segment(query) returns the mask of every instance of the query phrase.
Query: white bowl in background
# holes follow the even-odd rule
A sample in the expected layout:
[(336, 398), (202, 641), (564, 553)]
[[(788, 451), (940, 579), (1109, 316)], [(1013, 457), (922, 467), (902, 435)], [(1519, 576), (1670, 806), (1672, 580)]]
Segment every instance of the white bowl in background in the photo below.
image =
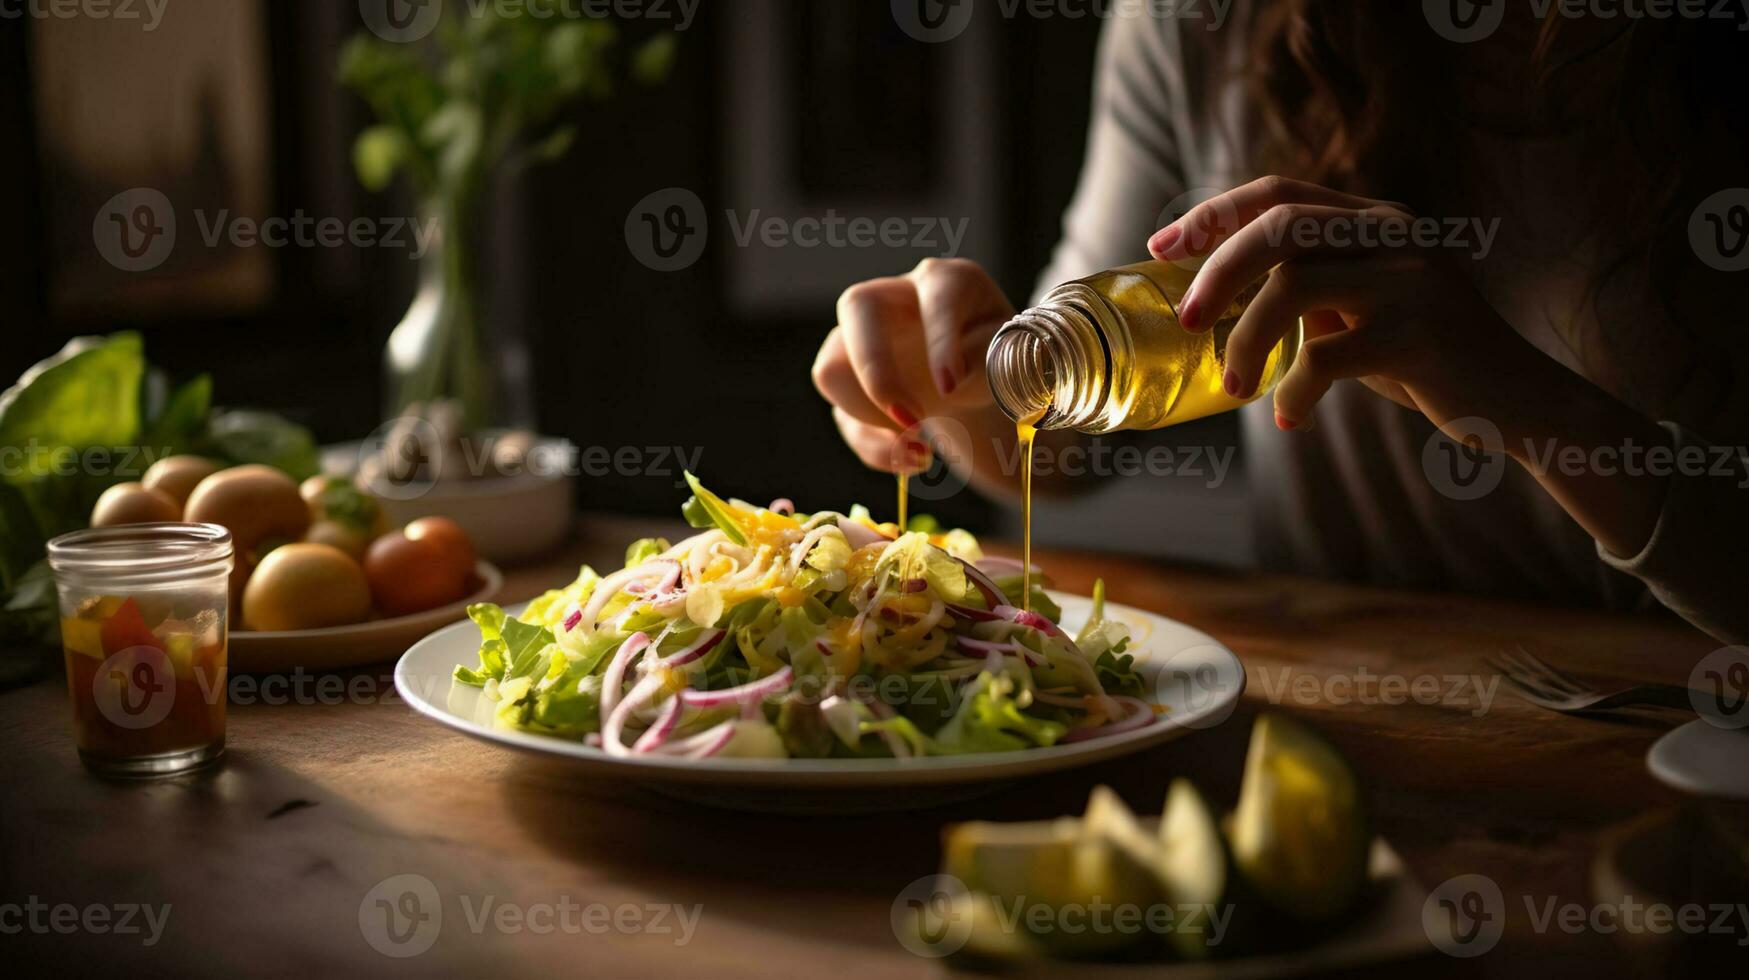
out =
[[(570, 465), (531, 469), (518, 474), (377, 488), (365, 487), (380, 499), (392, 527), (398, 527), (420, 517), (439, 516), (454, 520), (469, 535), (479, 556), (504, 565), (539, 557), (556, 549), (569, 538), (574, 522), (574, 483)], [(357, 470), (362, 443), (353, 442), (322, 448), (322, 472), (352, 476)], [(549, 461), (572, 460), (576, 451), (566, 439), (539, 437), (530, 455)]]

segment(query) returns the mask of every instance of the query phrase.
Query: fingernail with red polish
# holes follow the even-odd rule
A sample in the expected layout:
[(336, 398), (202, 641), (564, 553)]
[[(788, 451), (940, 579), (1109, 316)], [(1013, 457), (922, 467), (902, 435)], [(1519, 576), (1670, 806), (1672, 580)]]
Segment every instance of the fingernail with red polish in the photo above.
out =
[(938, 391), (944, 396), (950, 395), (957, 388), (958, 381), (951, 369), (945, 367), (938, 369), (937, 376)]
[(901, 426), (908, 429), (916, 426), (920, 423), (918, 417), (904, 406), (897, 404), (888, 406), (888, 414)]
[(1193, 331), (1197, 329), (1198, 321), (1200, 316), (1194, 296), (1194, 292), (1190, 291), (1181, 299), (1178, 305), (1178, 316), (1180, 324), (1184, 329)]
[(1181, 238), (1182, 232), (1175, 223), (1157, 232), (1148, 244), (1150, 252), (1157, 256), (1166, 254)]
[(1287, 418), (1277, 411), (1274, 416), (1277, 427), (1285, 431), (1297, 428), (1297, 423)]
[(1235, 398), (1240, 397), (1240, 379), (1234, 370), (1230, 368), (1224, 373), (1223, 380), (1223, 387), (1228, 395)]

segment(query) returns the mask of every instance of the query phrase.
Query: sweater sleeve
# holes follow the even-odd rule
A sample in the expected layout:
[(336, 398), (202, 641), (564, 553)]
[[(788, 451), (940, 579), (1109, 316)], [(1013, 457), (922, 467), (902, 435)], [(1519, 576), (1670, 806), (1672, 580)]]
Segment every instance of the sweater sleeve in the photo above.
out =
[(1062, 235), (1036, 287), (1035, 297), (1057, 284), (1105, 269), (1148, 258), (1146, 240), (1161, 226), (1164, 212), (1187, 196), (1203, 171), (1203, 149), (1189, 134), (1208, 131), (1194, 125), (1194, 119), (1217, 109), (1222, 99), (1209, 97), (1206, 61), (1218, 55), (1215, 46), (1183, 35), (1197, 28), (1180, 24), (1178, 18), (1110, 17), (1104, 25), (1097, 50), (1092, 110), (1086, 149), (1077, 187), (1064, 217)]
[(1623, 559), (1598, 544), (1598, 555), (1606, 564), (1641, 579), (1662, 604), (1724, 644), (1749, 643), (1749, 538), (1749, 459), (1738, 449), (1710, 445), (1682, 426), (1668, 421), (1661, 423), (1672, 435), (1672, 457), (1664, 461), (1648, 458), (1646, 465), (1670, 468), (1665, 500), (1651, 537), (1639, 553)]

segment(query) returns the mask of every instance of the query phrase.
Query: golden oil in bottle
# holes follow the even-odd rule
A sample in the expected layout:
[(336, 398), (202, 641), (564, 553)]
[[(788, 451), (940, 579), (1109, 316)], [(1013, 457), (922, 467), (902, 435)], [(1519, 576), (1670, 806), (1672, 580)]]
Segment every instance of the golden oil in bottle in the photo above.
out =
[(1148, 261), (1109, 270), (1055, 287), (1040, 304), (1015, 316), (993, 337), (986, 360), (989, 383), (999, 407), (1014, 421), (1033, 419), (1037, 429), (1073, 429), (1088, 433), (1156, 429), (1233, 409), (1272, 391), (1291, 365), (1303, 339), (1298, 325), (1271, 350), (1257, 388), (1247, 399), (1229, 396), (1223, 388), (1228, 338), (1262, 283), (1247, 288), (1204, 332), (1194, 333), (1181, 327), (1176, 311), (1196, 271), (1166, 262)]
[(1262, 284), (1253, 284), (1220, 313), (1211, 328), (1197, 334), (1182, 328), (1176, 313), (1196, 270), (1156, 260), (1113, 269), (1055, 287), (1040, 304), (1013, 317), (993, 338), (986, 359), (987, 376), (997, 404), (1015, 422), (1022, 481), (1023, 559), (1023, 605), (1030, 610), (1033, 446), (1037, 430), (1067, 428), (1089, 433), (1156, 429), (1237, 408), (1272, 391), (1291, 366), (1304, 337), (1299, 323), (1269, 353), (1259, 384), (1248, 398), (1235, 398), (1225, 391), (1227, 339)]

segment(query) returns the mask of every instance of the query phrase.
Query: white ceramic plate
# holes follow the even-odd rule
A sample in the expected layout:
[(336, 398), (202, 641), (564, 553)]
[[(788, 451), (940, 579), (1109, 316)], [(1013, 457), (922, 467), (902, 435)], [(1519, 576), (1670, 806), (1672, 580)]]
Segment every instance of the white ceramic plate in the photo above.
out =
[[(451, 675), (456, 664), (477, 665), (478, 632), (470, 622), (439, 630), (412, 647), (399, 662), (394, 675), (399, 694), (418, 711), (444, 725), (484, 741), (562, 759), (587, 777), (628, 779), (654, 785), (707, 790), (699, 795), (721, 804), (786, 809), (791, 805), (751, 796), (733, 799), (733, 791), (782, 789), (786, 792), (870, 788), (965, 786), (1007, 780), (1084, 765), (1141, 750), (1193, 731), (1218, 725), (1231, 714), (1244, 687), (1245, 673), (1235, 654), (1209, 636), (1176, 621), (1120, 605), (1107, 604), (1108, 614), (1130, 626), (1138, 668), (1153, 689), (1146, 698), (1168, 706), (1153, 724), (1130, 732), (1073, 744), (1011, 752), (911, 759), (679, 759), (659, 757), (620, 758), (569, 740), (492, 727), (472, 718), (473, 690), (464, 688), (451, 704)], [(1064, 610), (1063, 627), (1073, 634), (1086, 619), (1090, 599), (1051, 593)], [(924, 803), (885, 794), (884, 809)]]
[(476, 564), (475, 574), (481, 586), (464, 600), (422, 612), (342, 626), (292, 631), (249, 631), (234, 629), (228, 633), (229, 668), (233, 673), (283, 673), (295, 670), (325, 671), (385, 662), (394, 658), (411, 644), (440, 627), (464, 619), (468, 604), (493, 600), (503, 585), (503, 576), (495, 566), (483, 561)]
[(1648, 766), (1653, 775), (1668, 785), (1683, 791), (1716, 798), (1749, 800), (1749, 729), (1729, 729), (1702, 718), (1690, 722), (1662, 736), (1648, 751)]

